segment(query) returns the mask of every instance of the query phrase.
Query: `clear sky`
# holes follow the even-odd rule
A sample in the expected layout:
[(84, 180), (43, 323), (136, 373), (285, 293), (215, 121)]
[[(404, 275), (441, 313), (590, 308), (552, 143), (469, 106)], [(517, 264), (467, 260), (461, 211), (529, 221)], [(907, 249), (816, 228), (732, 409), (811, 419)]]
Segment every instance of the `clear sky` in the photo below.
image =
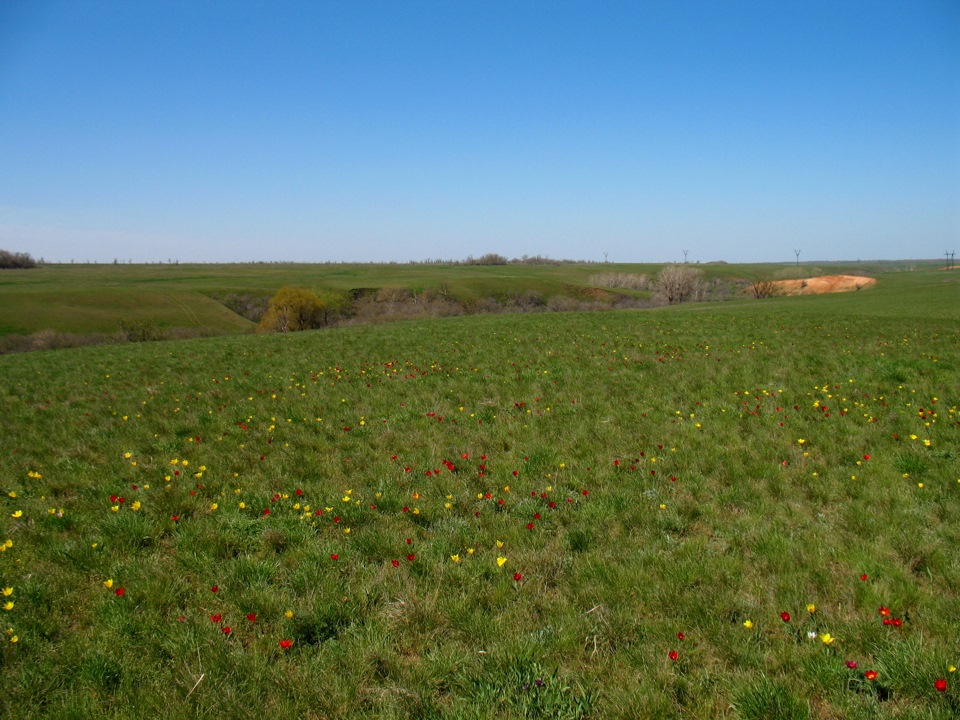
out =
[(0, 247), (55, 261), (405, 261), (496, 253), (624, 262), (689, 260), (746, 262), (810, 260), (937, 258), (960, 247), (960, 3), (955, 0), (730, 0), (530, 1), (518, 0), (114, 1), (0, 0)]

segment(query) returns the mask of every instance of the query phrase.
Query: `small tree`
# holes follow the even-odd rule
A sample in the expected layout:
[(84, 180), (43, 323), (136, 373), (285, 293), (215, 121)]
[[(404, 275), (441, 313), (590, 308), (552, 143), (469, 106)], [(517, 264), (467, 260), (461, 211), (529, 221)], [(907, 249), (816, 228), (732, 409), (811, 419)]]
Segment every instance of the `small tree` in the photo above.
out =
[(279, 333), (290, 332), (320, 328), (328, 323), (329, 303), (310, 290), (285, 285), (270, 300), (268, 307), (257, 328), (257, 332), (264, 333), (274, 332)]
[(658, 294), (666, 300), (668, 304), (677, 304), (696, 298), (702, 286), (702, 271), (685, 265), (672, 264), (664, 267), (658, 275), (656, 283)]

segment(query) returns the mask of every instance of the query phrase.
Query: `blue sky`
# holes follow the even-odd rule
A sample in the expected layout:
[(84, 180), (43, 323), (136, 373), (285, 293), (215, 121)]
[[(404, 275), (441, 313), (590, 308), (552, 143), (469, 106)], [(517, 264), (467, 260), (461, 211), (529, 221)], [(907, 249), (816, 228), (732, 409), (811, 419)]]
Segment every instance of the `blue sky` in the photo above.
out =
[(496, 253), (624, 262), (689, 260), (744, 262), (810, 260), (936, 258), (960, 247), (960, 4), (954, 0), (549, 2), (483, 0), (262, 2), (0, 0), (0, 247), (56, 261), (405, 261)]

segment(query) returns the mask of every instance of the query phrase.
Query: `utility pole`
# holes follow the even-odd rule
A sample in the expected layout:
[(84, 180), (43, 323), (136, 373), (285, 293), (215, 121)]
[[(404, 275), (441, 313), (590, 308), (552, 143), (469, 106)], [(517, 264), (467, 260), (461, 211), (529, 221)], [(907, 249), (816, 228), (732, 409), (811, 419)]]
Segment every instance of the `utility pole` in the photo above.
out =
[(689, 250), (683, 250), (684, 258), (684, 264), (688, 263), (687, 262), (687, 258)]
[(608, 251), (604, 251), (604, 263), (607, 264), (608, 262), (608, 257), (609, 253)]
[(949, 270), (953, 268), (953, 260), (955, 251), (945, 251), (945, 256), (948, 262), (947, 269)]
[(801, 253), (801, 250), (797, 249), (794, 250), (796, 257), (796, 264), (798, 268), (799, 266), (799, 257)]

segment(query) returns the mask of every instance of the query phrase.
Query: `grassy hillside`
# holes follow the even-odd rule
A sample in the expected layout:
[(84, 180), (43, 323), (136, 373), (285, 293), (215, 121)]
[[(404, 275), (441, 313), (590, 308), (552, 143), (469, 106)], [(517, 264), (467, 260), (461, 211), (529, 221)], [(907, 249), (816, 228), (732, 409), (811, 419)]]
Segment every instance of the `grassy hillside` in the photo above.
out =
[[(591, 277), (604, 272), (656, 275), (661, 266), (588, 264), (479, 266), (457, 265), (271, 265), (47, 265), (32, 270), (0, 272), (0, 336), (50, 330), (78, 333), (114, 332), (121, 322), (154, 321), (170, 327), (195, 329), (210, 334), (242, 333), (251, 327), (251, 322), (233, 314), (219, 302), (233, 293), (269, 297), (286, 284), (339, 293), (366, 288), (401, 288), (436, 293), (442, 290), (462, 303), (529, 291), (547, 298), (558, 295), (581, 299), (583, 290), (591, 287)], [(709, 279), (748, 280), (793, 276), (796, 272), (885, 272), (906, 267), (899, 263), (802, 266), (709, 264), (699, 266)]]
[(0, 357), (0, 479), (1, 709), (4, 717), (433, 717), (952, 718), (960, 714), (960, 453), (960, 291), (948, 274), (892, 273), (870, 291), (640, 311), (478, 316), (274, 336), (250, 336), (80, 349)]

